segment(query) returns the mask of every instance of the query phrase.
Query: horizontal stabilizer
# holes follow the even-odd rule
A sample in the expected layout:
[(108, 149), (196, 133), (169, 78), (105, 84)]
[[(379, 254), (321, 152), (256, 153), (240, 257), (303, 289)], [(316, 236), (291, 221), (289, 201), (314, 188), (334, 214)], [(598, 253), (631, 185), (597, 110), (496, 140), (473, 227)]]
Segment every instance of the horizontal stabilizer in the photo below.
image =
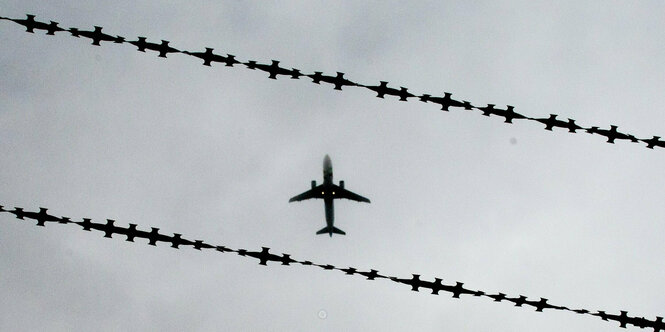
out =
[(318, 235), (328, 233), (331, 237), (332, 235), (332, 233), (341, 234), (339, 235), (343, 235), (347, 234), (343, 231), (333, 226), (334, 227), (325, 227), (315, 233)]

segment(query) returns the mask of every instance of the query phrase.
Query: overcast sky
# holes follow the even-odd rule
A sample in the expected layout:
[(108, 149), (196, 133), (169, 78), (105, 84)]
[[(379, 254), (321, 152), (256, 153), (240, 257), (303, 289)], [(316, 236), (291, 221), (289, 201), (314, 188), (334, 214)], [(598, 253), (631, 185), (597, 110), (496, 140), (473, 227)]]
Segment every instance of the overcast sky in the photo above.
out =
[[(435, 104), (376, 97), (369, 89), (347, 87), (341, 92), (304, 78), (269, 80), (264, 72), (216, 64), (205, 68), (201, 60), (179, 53), (160, 59), (155, 52), (140, 53), (130, 44), (103, 43), (101, 48), (63, 32), (50, 36), (25, 33), (23, 26), (0, 20), (0, 204), (34, 210), (42, 205), (54, 214), (74, 218), (115, 219), (121, 227), (131, 223), (231, 247), (259, 250), (263, 245), (300, 259), (409, 278), (412, 272), (492, 293), (546, 298), (557, 305), (653, 318), (665, 314), (663, 175), (665, 151), (623, 141), (608, 145), (602, 136), (545, 129), (537, 122), (515, 120), (511, 126), (500, 119), (458, 109), (442, 113)], [(174, 48), (199, 52), (210, 46), (218, 53), (268, 64), (272, 58), (306, 73), (342, 71), (352, 81), (376, 86), (382, 80), (417, 94), (443, 95), (444, 90), (475, 105), (514, 105), (517, 112), (542, 119), (553, 113), (586, 127), (614, 125), (640, 138), (665, 135), (665, 19), (664, 1), (493, 1), (421, 2), (289, 1), (269, 2), (115, 1), (109, 2), (0, 0), (0, 16), (19, 18), (32, 13), (40, 20), (88, 30), (97, 25), (130, 41), (141, 35), (154, 42), (167, 39)], [(539, 312), (487, 299), (411, 292), (408, 286), (304, 266), (259, 265), (235, 254), (155, 247), (80, 231), (77, 226), (48, 224), (46, 229), (0, 214), (0, 330), (243, 330), (606, 331), (619, 326), (595, 317), (557, 311)], [(335, 180), (345, 180), (347, 188), (372, 200), (372, 204), (336, 201), (336, 226), (348, 234), (331, 238), (314, 234), (326, 224), (322, 201), (287, 202), (289, 198), (308, 189), (312, 180), (321, 181), (324, 154), (332, 157)]]

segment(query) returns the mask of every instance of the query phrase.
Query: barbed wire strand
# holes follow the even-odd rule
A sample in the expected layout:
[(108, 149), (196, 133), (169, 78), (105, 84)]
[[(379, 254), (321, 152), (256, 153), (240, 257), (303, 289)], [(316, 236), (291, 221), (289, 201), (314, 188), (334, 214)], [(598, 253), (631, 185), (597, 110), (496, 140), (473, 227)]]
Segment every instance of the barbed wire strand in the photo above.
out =
[(95, 223), (89, 218), (83, 218), (79, 221), (75, 221), (68, 217), (58, 217), (49, 213), (47, 208), (40, 207), (38, 211), (26, 211), (18, 206), (9, 211), (0, 204), (0, 212), (13, 214), (17, 219), (25, 221), (34, 220), (37, 226), (45, 227), (47, 223), (79, 225), (84, 231), (97, 231), (103, 233), (104, 238), (111, 238), (115, 235), (125, 236), (125, 241), (134, 242), (138, 238), (146, 239), (149, 245), (154, 246), (161, 242), (168, 245), (172, 248), (178, 249), (182, 246), (189, 246), (197, 250), (212, 250), (223, 253), (229, 253), (233, 252), (242, 257), (257, 259), (260, 265), (267, 265), (271, 262), (287, 266), (294, 264), (299, 264), (303, 266), (315, 266), (325, 270), (335, 270), (343, 272), (347, 275), (360, 275), (369, 280), (383, 279), (410, 286), (412, 291), (419, 292), (423, 289), (429, 291), (434, 295), (444, 292), (450, 293), (454, 299), (465, 295), (490, 298), (497, 302), (511, 302), (517, 307), (531, 306), (538, 312), (546, 310), (557, 310), (598, 317), (605, 321), (617, 321), (620, 327), (631, 325), (642, 328), (653, 328), (654, 332), (665, 331), (665, 324), (660, 316), (653, 320), (649, 320), (643, 317), (629, 316), (627, 311), (622, 311), (618, 314), (610, 314), (603, 311), (592, 311), (585, 309), (572, 309), (568, 307), (550, 304), (548, 299), (542, 297), (538, 300), (532, 300), (523, 295), (516, 297), (509, 297), (501, 292), (494, 294), (479, 290), (474, 290), (464, 287), (464, 283), (445, 284), (441, 278), (436, 278), (432, 281), (421, 280), (419, 274), (414, 274), (409, 278), (401, 278), (382, 274), (373, 268), (368, 271), (359, 270), (353, 267), (343, 268), (328, 264), (321, 264), (295, 259), (289, 254), (278, 255), (270, 252), (270, 248), (264, 247), (259, 251), (253, 251), (245, 249), (235, 249), (222, 245), (214, 245), (202, 240), (191, 240), (184, 238), (178, 233), (167, 235), (159, 232), (159, 228), (152, 227), (149, 231), (138, 229), (136, 224), (129, 224), (128, 228), (117, 226), (114, 219), (107, 219), (105, 223)]
[(334, 89), (339, 90), (346, 86), (353, 87), (361, 87), (376, 92), (378, 98), (383, 98), (387, 95), (398, 97), (400, 101), (407, 101), (411, 98), (416, 98), (422, 102), (441, 105), (441, 110), (449, 111), (450, 107), (481, 111), (484, 116), (495, 116), (504, 118), (504, 122), (511, 124), (515, 120), (525, 120), (543, 124), (545, 130), (551, 131), (555, 128), (567, 129), (569, 133), (576, 133), (578, 129), (586, 133), (600, 135), (607, 138), (607, 143), (613, 144), (617, 140), (626, 140), (634, 143), (643, 142), (649, 150), (655, 147), (665, 148), (665, 141), (660, 140), (660, 136), (654, 136), (650, 139), (638, 138), (631, 134), (619, 132), (617, 125), (610, 125), (610, 129), (602, 129), (598, 126), (585, 127), (577, 124), (575, 120), (568, 118), (567, 121), (557, 119), (558, 114), (552, 114), (547, 118), (537, 118), (517, 113), (512, 105), (507, 105), (505, 109), (497, 108), (495, 104), (489, 104), (485, 106), (476, 106), (465, 100), (460, 101), (453, 99), (451, 93), (444, 92), (444, 96), (434, 96), (430, 94), (417, 95), (410, 93), (406, 87), (395, 88), (389, 87), (387, 81), (380, 81), (378, 85), (368, 85), (354, 82), (344, 77), (345, 73), (339, 72), (333, 76), (316, 71), (312, 74), (304, 74), (298, 69), (294, 68), (288, 69), (280, 66), (280, 61), (272, 60), (270, 64), (261, 64), (254, 60), (244, 62), (237, 60), (235, 56), (230, 54), (222, 55), (213, 53), (214, 49), (206, 47), (204, 52), (181, 51), (169, 45), (169, 41), (163, 40), (159, 43), (148, 42), (146, 37), (139, 37), (134, 41), (127, 41), (125, 37), (108, 35), (102, 32), (102, 27), (97, 26), (90, 31), (73, 28), (66, 29), (59, 27), (59, 23), (52, 21), (48, 23), (37, 21), (34, 15), (27, 14), (27, 19), (14, 19), (0, 16), (0, 20), (11, 21), (26, 27), (26, 32), (32, 33), (36, 30), (45, 30), (47, 35), (54, 35), (58, 32), (69, 32), (72, 36), (77, 38), (84, 37), (92, 40), (92, 45), (100, 46), (102, 41), (120, 44), (126, 43), (136, 46), (138, 51), (144, 52), (149, 51), (159, 52), (158, 56), (165, 58), (172, 53), (179, 53), (202, 59), (205, 66), (211, 66), (213, 62), (222, 63), (229, 67), (242, 64), (249, 70), (260, 70), (268, 73), (270, 79), (277, 79), (280, 75), (295, 79), (305, 76), (311, 78), (313, 83), (318, 84), (322, 82), (334, 85)]

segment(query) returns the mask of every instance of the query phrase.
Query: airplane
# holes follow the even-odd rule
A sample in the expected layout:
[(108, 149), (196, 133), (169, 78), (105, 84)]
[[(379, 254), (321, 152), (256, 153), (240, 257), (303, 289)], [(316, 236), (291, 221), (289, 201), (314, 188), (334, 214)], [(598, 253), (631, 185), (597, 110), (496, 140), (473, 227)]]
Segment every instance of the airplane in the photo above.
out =
[(335, 85), (335, 90), (342, 90), (342, 86), (358, 86), (358, 84), (348, 80), (343, 77), (345, 73), (337, 72), (337, 77), (333, 76), (323, 75), (322, 72), (316, 72), (311, 75), (305, 75), (313, 79), (313, 83), (318, 84), (322, 82), (330, 83)]
[(159, 56), (165, 58), (167, 53), (180, 53), (180, 51), (176, 49), (169, 46), (169, 41), (162, 40), (162, 44), (158, 44), (146, 41), (146, 37), (138, 37), (138, 41), (129, 41), (128, 43), (132, 44), (137, 46), (139, 52), (145, 52), (146, 49), (157, 51), (160, 53)]
[(381, 81), (379, 86), (375, 86), (359, 85), (373, 91), (377, 92), (377, 98), (384, 98), (384, 95), (389, 94), (387, 95), (392, 95), (400, 97), (399, 101), (407, 101), (407, 98), (416, 96), (406, 91), (409, 89), (402, 87), (398, 90), (394, 88), (387, 87), (388, 82), (384, 81)]
[(441, 110), (449, 111), (449, 107), (462, 107), (469, 111), (474, 107), (468, 101), (464, 101), (460, 102), (451, 98), (452, 93), (444, 92), (445, 96), (441, 97), (432, 96), (428, 94), (424, 94), (421, 96), (419, 98), (421, 102), (429, 102), (436, 103), (442, 105)]
[(100, 41), (111, 41), (115, 43), (123, 43), (125, 40), (125, 38), (120, 36), (113, 37), (113, 36), (102, 33), (102, 27), (95, 26), (93, 31), (78, 30), (77, 28), (70, 28), (69, 30), (72, 36), (79, 38), (81, 36), (89, 38), (93, 40), (92, 45), (100, 46)]
[(65, 29), (58, 27), (58, 22), (50, 21), (50, 24), (45, 23), (41, 22), (35, 20), (35, 15), (26, 14), (27, 18), (25, 19), (19, 19), (3, 18), (9, 20), (26, 27), (26, 32), (34, 33), (34, 29), (43, 30), (47, 31), (46, 35), (53, 35), (59, 31), (65, 31)]
[(370, 203), (370, 200), (345, 189), (344, 185), (344, 181), (340, 181), (338, 186), (333, 183), (333, 172), (331, 158), (326, 154), (323, 164), (323, 184), (317, 186), (315, 179), (311, 181), (311, 189), (299, 195), (293, 197), (288, 201), (293, 202), (314, 198), (324, 199), (326, 222), (327, 226), (316, 232), (316, 235), (328, 233), (331, 238), (333, 233), (343, 235), (347, 234), (334, 226), (334, 209), (333, 200), (341, 198)]
[(251, 60), (245, 64), (248, 69), (254, 70), (258, 68), (258, 69), (269, 73), (269, 79), (276, 79), (278, 75), (282, 75), (291, 76), (291, 79), (297, 79), (301, 76), (303, 76), (298, 69), (293, 68), (289, 70), (285, 68), (279, 67), (279, 61), (273, 59), (270, 65), (256, 63), (258, 62)]
[(206, 48), (206, 52), (195, 52), (183, 51), (185, 54), (200, 58), (204, 61), (203, 65), (207, 66), (211, 66), (211, 62), (221, 62), (226, 64), (226, 66), (232, 66), (235, 64), (240, 63), (240, 61), (236, 60), (234, 55), (227, 54), (227, 57), (223, 56), (213, 53), (214, 48)]

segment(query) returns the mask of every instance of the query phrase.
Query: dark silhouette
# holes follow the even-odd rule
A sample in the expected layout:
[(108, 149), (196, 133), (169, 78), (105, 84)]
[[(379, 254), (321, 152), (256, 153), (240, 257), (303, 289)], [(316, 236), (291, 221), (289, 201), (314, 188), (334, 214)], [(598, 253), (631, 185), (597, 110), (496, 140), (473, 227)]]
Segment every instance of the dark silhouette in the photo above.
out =
[(488, 104), (488, 107), (475, 107), (483, 112), (483, 115), (488, 116), (492, 114), (506, 118), (505, 119), (504, 123), (512, 123), (512, 119), (526, 119), (527, 117), (521, 114), (514, 112), (514, 107), (509, 105), (508, 104), (506, 110), (494, 108), (495, 104)]
[(484, 292), (480, 291), (474, 291), (467, 289), (464, 288), (462, 282), (456, 282), (456, 286), (449, 286), (443, 285), (443, 290), (453, 293), (453, 298), (459, 298), (461, 294), (469, 294), (475, 296), (479, 296), (484, 295)]
[(116, 226), (114, 220), (107, 219), (106, 223), (93, 223), (89, 218), (85, 218), (80, 222), (71, 222), (68, 217), (58, 218), (48, 214), (46, 208), (40, 208), (39, 212), (25, 211), (17, 206), (14, 210), (8, 211), (0, 204), (0, 212), (12, 213), (19, 219), (27, 218), (37, 220), (37, 225), (43, 226), (45, 222), (75, 223), (81, 226), (84, 230), (89, 231), (93, 229), (104, 233), (104, 237), (111, 238), (113, 234), (127, 235), (127, 241), (133, 242), (134, 237), (149, 239), (149, 244), (154, 246), (158, 242), (171, 243), (171, 247), (176, 248), (181, 245), (191, 245), (195, 249), (214, 249), (220, 252), (236, 252), (240, 255), (258, 259), (260, 265), (266, 265), (270, 261), (288, 265), (292, 263), (319, 267), (325, 270), (339, 270), (344, 272), (348, 275), (358, 274), (364, 276), (369, 280), (374, 280), (378, 278), (388, 279), (411, 286), (412, 291), (418, 291), (422, 288), (432, 289), (432, 294), (437, 295), (442, 290), (451, 293), (454, 298), (459, 298), (463, 293), (475, 296), (485, 296), (491, 298), (496, 302), (509, 301), (520, 307), (525, 304), (534, 308), (539, 312), (549, 309), (564, 310), (582, 314), (595, 316), (607, 321), (617, 321), (623, 329), (629, 324), (641, 328), (649, 327), (656, 331), (665, 330), (665, 325), (662, 317), (658, 316), (655, 320), (649, 320), (643, 317), (630, 317), (626, 311), (621, 311), (619, 315), (598, 311), (593, 313), (585, 309), (570, 309), (566, 307), (549, 304), (547, 298), (541, 298), (537, 301), (528, 300), (527, 297), (521, 295), (517, 298), (508, 298), (504, 293), (492, 294), (486, 294), (482, 291), (475, 291), (464, 288), (462, 283), (457, 281), (454, 286), (442, 284), (441, 278), (435, 278), (433, 282), (420, 279), (420, 275), (415, 274), (409, 279), (382, 275), (373, 269), (368, 272), (360, 272), (351, 267), (342, 269), (329, 264), (315, 264), (310, 261), (295, 261), (288, 254), (276, 255), (269, 252), (269, 248), (263, 247), (261, 251), (249, 251), (245, 249), (234, 250), (223, 246), (213, 246), (201, 240), (192, 241), (182, 238), (181, 234), (176, 233), (172, 236), (160, 234), (158, 228), (151, 228), (151, 232), (137, 230), (137, 224), (131, 224), (126, 228)]
[(369, 280), (374, 280), (377, 278), (383, 278), (385, 279), (389, 277), (381, 275), (379, 275), (377, 270), (372, 269), (368, 272), (356, 272), (356, 273), (366, 277), (368, 281)]
[(228, 248), (224, 246), (219, 245), (219, 246), (216, 247), (216, 250), (223, 253), (226, 252), (235, 252), (235, 250)]
[(358, 84), (354, 82), (348, 80), (343, 77), (345, 73), (337, 72), (337, 76), (331, 76), (323, 75), (322, 72), (316, 72), (310, 75), (305, 75), (313, 79), (313, 83), (318, 84), (322, 82), (330, 83), (335, 85), (335, 90), (342, 90), (342, 86), (358, 86)]
[(412, 274), (412, 279), (401, 279), (394, 277), (390, 277), (390, 279), (396, 282), (403, 283), (412, 286), (411, 291), (419, 291), (420, 287), (431, 289), (433, 295), (438, 295), (440, 290), (445, 290), (448, 286), (442, 285), (442, 279), (436, 277), (434, 282), (425, 281), (420, 279), (420, 275), (416, 274)]
[(597, 134), (604, 136), (608, 138), (607, 142), (613, 144), (616, 139), (629, 140), (633, 142), (639, 142), (638, 139), (631, 135), (625, 134), (617, 131), (617, 126), (611, 125), (611, 130), (601, 129), (597, 127), (592, 127), (586, 130), (588, 133)]
[(407, 101), (407, 98), (416, 96), (406, 91), (409, 89), (402, 87), (398, 90), (394, 88), (387, 87), (388, 82), (384, 81), (381, 81), (379, 86), (370, 86), (358, 84), (358, 86), (361, 86), (373, 91), (377, 92), (377, 98), (384, 98), (384, 95), (392, 95), (400, 97), (400, 101)]
[(138, 41), (129, 41), (128, 43), (132, 44), (137, 46), (139, 52), (144, 52), (147, 50), (151, 50), (159, 52), (159, 57), (166, 58), (168, 53), (180, 53), (180, 51), (174, 48), (169, 46), (169, 41), (162, 40), (161, 44), (158, 44), (146, 41), (146, 37), (138, 37)]
[(323, 176), (324, 180), (323, 184), (317, 186), (314, 180), (311, 183), (311, 189), (299, 195), (292, 197), (288, 202), (293, 202), (316, 198), (324, 200), (326, 221), (327, 226), (318, 231), (316, 234), (323, 234), (328, 233), (331, 238), (333, 233), (344, 235), (346, 233), (334, 226), (334, 210), (333, 199), (346, 199), (370, 203), (370, 200), (345, 189), (344, 185), (344, 181), (340, 181), (338, 186), (333, 183), (333, 174), (332, 163), (330, 158), (327, 154), (324, 159), (323, 168)]
[(621, 315), (607, 314), (607, 313), (603, 311), (599, 311), (596, 313), (590, 314), (592, 315), (600, 317), (602, 320), (606, 321), (611, 320), (616, 321), (620, 323), (620, 327), (625, 328), (628, 321), (627, 312), (623, 311), (621, 311)]
[(484, 295), (490, 298), (494, 299), (495, 302), (501, 302), (501, 301), (506, 299), (506, 294), (502, 293), (497, 293), (499, 294), (493, 295), (486, 294)]
[(246, 63), (247, 68), (253, 70), (258, 69), (269, 73), (269, 79), (276, 79), (278, 75), (282, 75), (289, 76), (293, 79), (297, 79), (301, 76), (305, 76), (299, 72), (299, 70), (294, 68), (290, 70), (285, 68), (279, 67), (279, 61), (273, 59), (271, 65), (260, 64), (253, 60)]
[(426, 287), (424, 286), (423, 286), (426, 282), (419, 279), (419, 275), (417, 274), (412, 274), (412, 278), (410, 279), (402, 279), (395, 277), (390, 277), (390, 280), (401, 283), (405, 284), (410, 285), (412, 286), (411, 290), (414, 291), (418, 291), (420, 286), (421, 287)]
[(194, 245), (193, 242), (185, 239), (182, 239), (182, 235), (178, 233), (174, 233), (174, 234), (171, 241), (171, 247), (177, 249), (179, 249), (179, 246), (182, 245)]
[(227, 57), (223, 56), (213, 53), (213, 48), (206, 48), (206, 52), (195, 52), (183, 51), (182, 53), (196, 57), (201, 59), (204, 61), (203, 65), (207, 66), (211, 66), (211, 62), (216, 62), (225, 63), (225, 65), (231, 67), (235, 64), (241, 63), (240, 61), (236, 60), (234, 55), (227, 54)]
[(252, 251), (248, 251), (244, 249), (240, 249), (237, 251), (238, 255), (243, 256), (247, 256), (259, 259), (259, 265), (267, 265), (267, 262), (270, 261), (280, 262), (284, 265), (290, 265), (290, 263), (297, 262), (289, 257), (291, 255), (283, 254), (280, 256), (270, 253), (269, 252), (270, 249), (266, 247), (262, 247), (262, 252)]
[(646, 148), (653, 149), (655, 145), (656, 146), (660, 147), (665, 148), (665, 141), (661, 141), (659, 136), (653, 136), (653, 138), (651, 139), (645, 140), (647, 139), (642, 139), (640, 140), (648, 144)]
[[(649, 326), (654, 328), (654, 332), (658, 332), (662, 330), (665, 330), (665, 324), (663, 321), (663, 317), (660, 317), (658, 315), (656, 321), (653, 322), (654, 323), (649, 325)], [(650, 323), (651, 323), (651, 321), (649, 321)]]
[(92, 39), (92, 45), (100, 46), (100, 41), (108, 41), (116, 43), (124, 43), (125, 39), (124, 37), (120, 36), (113, 37), (113, 36), (102, 33), (102, 27), (95, 26), (93, 31), (78, 30), (77, 28), (70, 28), (69, 31), (73, 36), (78, 38), (81, 36)]
[(40, 22), (35, 20), (35, 15), (27, 14), (26, 13), (27, 19), (19, 19), (3, 18), (9, 20), (10, 20), (18, 24), (22, 25), (26, 27), (26, 32), (33, 33), (35, 29), (39, 30), (43, 30), (47, 31), (46, 35), (53, 35), (57, 32), (61, 31), (65, 31), (65, 29), (58, 27), (59, 22), (50, 21), (49, 25), (48, 23)]
[(526, 302), (527, 297), (520, 295), (519, 298), (506, 298), (506, 300), (511, 302), (515, 303), (515, 306), (520, 307)]
[(146, 237), (149, 241), (148, 244), (152, 246), (156, 246), (156, 243), (161, 241), (162, 242), (172, 242), (173, 238), (163, 234), (159, 234), (159, 228), (152, 227), (150, 232), (148, 233)]
[(546, 302), (549, 300), (541, 297), (540, 301), (525, 301), (525, 303), (534, 307), (535, 307), (537, 312), (542, 312), (544, 308), (545, 309), (567, 310), (569, 308), (551, 305)]
[(283, 252), (281, 259), (282, 265), (289, 265), (292, 263), (297, 263), (299, 262), (291, 258), (289, 254), (284, 254)]
[(419, 98), (421, 102), (429, 102), (439, 104), (443, 107), (440, 110), (449, 111), (449, 107), (460, 107), (470, 111), (474, 107), (468, 101), (464, 101), (460, 102), (451, 98), (452, 93), (444, 92), (444, 97), (440, 97), (432, 96), (428, 94), (424, 94), (421, 96)]
[(45, 222), (52, 222), (63, 223), (63, 218), (56, 217), (47, 213), (47, 208), (40, 207), (39, 212), (24, 211), (22, 208), (16, 207), (13, 211), (8, 211), (16, 216), (16, 218), (23, 220), (26, 218), (32, 219), (37, 221), (37, 226), (45, 227)]
[(103, 232), (104, 230), (105, 234), (104, 237), (108, 238), (112, 238), (112, 234), (117, 230), (113, 229), (115, 228), (114, 223), (116, 221), (109, 219), (107, 219), (107, 223), (105, 226)]
[(206, 243), (202, 240), (195, 240), (193, 245), (196, 250), (217, 248), (216, 247), (210, 244)]
[[(90, 218), (83, 218), (83, 221), (81, 222), (74, 222), (79, 225), (83, 228), (84, 231), (91, 231), (93, 224)], [(96, 223), (95, 225), (97, 225)]]
[[(644, 328), (649, 326), (649, 322), (643, 317), (632, 317), (628, 316), (626, 311), (620, 311), (620, 315), (615, 315), (607, 314), (601, 311), (597, 313), (602, 313), (600, 317), (604, 320), (613, 320), (619, 322), (621, 328), (626, 328), (627, 324), (631, 324), (637, 327)], [(653, 330), (656, 330), (655, 326)]]
[(546, 118), (532, 119), (546, 125), (545, 130), (553, 131), (552, 130), (553, 127), (558, 127), (568, 129), (570, 133), (575, 133), (577, 129), (583, 129), (583, 128), (575, 124), (575, 120), (568, 118), (568, 122), (556, 119), (557, 115), (555, 114), (550, 114), (550, 118)]
[(137, 236), (137, 226), (136, 224), (132, 224), (130, 223), (128, 228), (126, 231), (126, 241), (129, 242), (134, 242), (134, 238)]

